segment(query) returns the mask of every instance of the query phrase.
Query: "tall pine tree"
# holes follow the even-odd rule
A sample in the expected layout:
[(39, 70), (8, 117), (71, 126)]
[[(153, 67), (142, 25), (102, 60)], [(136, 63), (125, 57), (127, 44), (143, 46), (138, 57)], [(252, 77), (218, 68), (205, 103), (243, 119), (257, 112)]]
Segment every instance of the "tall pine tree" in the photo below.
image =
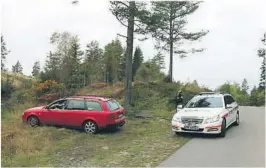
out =
[(46, 60), (44, 68), (44, 72), (42, 73), (41, 74), (42, 77), (40, 78), (44, 81), (45, 80), (52, 79), (58, 82), (60, 82), (60, 76), (61, 60), (60, 55), (56, 53), (54, 53), (51, 51), (50, 51), (46, 58)]
[(141, 47), (136, 47), (134, 54), (133, 60), (132, 71), (132, 79), (134, 82), (134, 76), (135, 78), (136, 73), (143, 61), (143, 54), (140, 48)]
[(57, 66), (59, 69), (56, 73), (58, 82), (67, 84), (67, 83), (69, 80), (69, 74), (71, 73), (72, 69), (72, 65), (70, 51), (72, 46), (72, 42), (74, 37), (68, 32), (63, 32), (61, 33), (55, 32), (51, 35), (50, 40), (51, 46), (52, 44), (54, 48), (53, 53), (53, 59), (54, 57), (58, 64)]
[(83, 54), (83, 53), (80, 49), (79, 38), (76, 36), (74, 36), (68, 32), (61, 32), (63, 33), (54, 32), (50, 38), (50, 42), (53, 46), (53, 51), (48, 55), (44, 69), (45, 71), (40, 75), (46, 79), (52, 79), (65, 84), (67, 88), (77, 88), (83, 86), (83, 76), (81, 70), (81, 62)]
[(247, 79), (244, 79), (242, 82), (241, 87), (241, 91), (245, 94), (247, 94), (249, 88), (248, 84)]
[(10, 51), (6, 48), (6, 44), (4, 38), (3, 34), (2, 36), (1, 34), (1, 70), (5, 71), (6, 69), (5, 70), (5, 65), (6, 57)]
[(90, 43), (86, 45), (85, 58), (85, 60), (83, 64), (84, 74), (85, 83), (90, 82), (90, 83), (93, 82), (103, 81), (104, 79), (104, 62), (103, 53), (103, 49), (101, 49), (98, 42), (96, 41), (91, 41)]
[(165, 66), (164, 55), (160, 52), (158, 52), (151, 61), (156, 64), (159, 68), (161, 70), (165, 68)]
[(105, 64), (105, 71), (107, 82), (111, 84), (115, 82), (119, 81), (119, 75), (122, 67), (120, 67), (120, 62), (123, 56), (124, 51), (121, 42), (118, 39), (114, 40), (105, 46), (104, 56)]
[(266, 64), (265, 56), (262, 61), (262, 64), (260, 68), (261, 72), (260, 78), (259, 89), (264, 90), (265, 88), (265, 62)]
[[(258, 56), (262, 58), (263, 58), (261, 68), (260, 66), (261, 72), (260, 77), (259, 90), (265, 90), (265, 63), (266, 53), (266, 49), (264, 46), (262, 49), (261, 47), (258, 51)], [(261, 39), (262, 42), (265, 47), (266, 45), (266, 33), (264, 33), (264, 38)]]
[(83, 51), (80, 50), (79, 38), (76, 36), (75, 36), (71, 38), (69, 51), (68, 56), (69, 57), (64, 57), (69, 59), (68, 61), (67, 67), (66, 67), (69, 72), (66, 83), (67, 88), (74, 88), (74, 89), (83, 87), (82, 86), (83, 76), (81, 72), (82, 70), (80, 64), (81, 66), (82, 55), (83, 57)]
[(32, 72), (32, 76), (36, 77), (37, 76), (40, 74), (40, 62), (38, 61), (37, 60), (34, 64)]
[(142, 18), (146, 16), (147, 14), (146, 7), (146, 3), (144, 2), (130, 1), (129, 2), (123, 1), (111, 1), (111, 6), (110, 10), (120, 23), (127, 28), (126, 43), (127, 41), (126, 54), (126, 63), (125, 74), (124, 95), (124, 105), (127, 106), (131, 104), (132, 88), (132, 61), (134, 36), (134, 32), (141, 34), (145, 34), (145, 32), (143, 28), (143, 25)]
[(12, 72), (17, 73), (22, 73), (23, 69), (23, 68), (20, 62), (18, 60), (15, 65), (12, 66)]
[(170, 82), (172, 82), (173, 56), (175, 54), (179, 55), (180, 58), (186, 57), (189, 53), (200, 52), (204, 49), (195, 49), (187, 50), (181, 49), (180, 45), (182, 45), (185, 40), (191, 41), (195, 41), (206, 35), (208, 31), (203, 30), (198, 32), (187, 32), (185, 28), (187, 24), (186, 16), (191, 14), (197, 10), (200, 2), (188, 1), (155, 1), (151, 2), (152, 6), (150, 18), (146, 19), (147, 29), (157, 41), (159, 43), (155, 46), (159, 49), (162, 49), (170, 53), (169, 77)]
[(125, 76), (126, 64), (126, 51), (125, 53), (126, 49), (125, 48), (123, 49), (124, 53), (123, 52), (122, 56), (120, 60), (120, 68), (119, 77), (119, 81), (121, 81), (125, 80)]

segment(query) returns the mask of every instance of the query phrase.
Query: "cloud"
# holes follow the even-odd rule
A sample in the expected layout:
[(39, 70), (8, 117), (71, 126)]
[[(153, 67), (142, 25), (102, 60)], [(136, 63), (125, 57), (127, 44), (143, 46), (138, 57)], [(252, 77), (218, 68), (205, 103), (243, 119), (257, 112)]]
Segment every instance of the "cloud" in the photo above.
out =
[[(266, 0), (258, 0), (254, 1), (246, 0), (239, 1), (221, 0), (211, 0), (203, 3), (197, 11), (192, 15), (188, 17), (188, 22), (187, 29), (193, 31), (204, 29), (210, 30), (210, 33), (198, 43), (187, 43), (183, 47), (189, 48), (194, 46), (206, 48), (206, 51), (191, 56), (182, 60), (175, 56), (174, 61), (174, 78), (177, 80), (185, 81), (189, 78), (198, 80), (198, 82), (204, 84), (213, 88), (227, 80), (241, 82), (244, 77), (248, 79), (249, 83), (253, 85), (258, 84), (259, 80), (259, 69), (261, 61), (257, 56), (257, 50), (260, 45), (260, 39), (266, 30), (266, 24), (262, 18), (266, 18), (266, 13), (265, 9), (266, 4)], [(85, 0), (80, 0), (78, 5), (72, 5), (70, 0), (25, 0), (21, 1), (15, 0), (4, 0), (2, 7), (2, 31), (8, 46), (12, 52), (8, 55), (7, 62), (9, 69), (19, 59), (24, 67), (24, 73), (31, 74), (31, 72), (34, 61), (40, 60), (43, 66), (47, 54), (50, 50), (49, 37), (53, 31), (68, 31), (79, 36), (83, 47), (91, 40), (97, 40), (102, 47), (113, 39), (117, 37), (117, 33), (126, 34), (126, 30), (109, 11), (109, 1)], [(135, 41), (135, 46), (140, 46), (143, 51), (146, 60), (153, 57), (156, 53), (153, 46), (153, 40), (150, 39), (144, 42)], [(169, 54), (165, 53), (166, 68), (169, 64)], [(125, 39), (120, 37), (119, 38), (125, 46)], [(164, 72), (168, 72), (167, 68)]]

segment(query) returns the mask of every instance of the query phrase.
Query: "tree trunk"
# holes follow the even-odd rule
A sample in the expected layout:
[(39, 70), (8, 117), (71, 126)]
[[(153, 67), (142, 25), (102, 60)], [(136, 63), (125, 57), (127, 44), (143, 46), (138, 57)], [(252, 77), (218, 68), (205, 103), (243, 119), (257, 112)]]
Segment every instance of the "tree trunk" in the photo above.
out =
[(127, 106), (131, 104), (132, 83), (132, 62), (133, 44), (134, 26), (134, 21), (135, 5), (135, 1), (130, 1), (129, 4), (129, 16), (128, 20), (127, 37), (127, 41), (126, 58), (126, 62), (125, 75), (124, 94), (124, 105)]
[[(170, 19), (169, 17), (170, 25), (170, 33), (169, 31), (170, 39), (170, 57), (169, 72), (169, 82), (171, 82), (172, 84), (173, 79), (172, 75), (173, 77), (173, 26), (172, 19), (173, 21), (172, 16), (172, 10), (170, 10)], [(172, 9), (171, 4), (170, 5), (170, 9)]]
[(172, 82), (173, 80), (173, 76), (172, 78), (173, 74), (173, 44), (172, 37), (170, 34), (170, 58), (169, 73), (169, 82)]

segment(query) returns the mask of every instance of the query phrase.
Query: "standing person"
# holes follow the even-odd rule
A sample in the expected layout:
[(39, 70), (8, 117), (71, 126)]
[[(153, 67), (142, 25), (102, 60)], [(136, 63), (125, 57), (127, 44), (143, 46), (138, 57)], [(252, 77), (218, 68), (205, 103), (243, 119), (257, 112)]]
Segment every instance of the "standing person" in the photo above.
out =
[(176, 97), (176, 107), (179, 105), (183, 105), (183, 97), (182, 92), (183, 91), (179, 90)]

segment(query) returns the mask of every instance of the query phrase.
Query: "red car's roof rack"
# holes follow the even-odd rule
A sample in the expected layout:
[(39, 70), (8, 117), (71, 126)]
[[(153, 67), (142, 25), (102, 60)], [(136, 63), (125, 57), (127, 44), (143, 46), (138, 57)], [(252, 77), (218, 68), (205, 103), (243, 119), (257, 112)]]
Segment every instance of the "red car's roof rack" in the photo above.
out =
[(75, 95), (70, 97), (100, 97), (105, 98), (107, 96), (97, 95)]
[(75, 95), (70, 97), (71, 98), (77, 98), (92, 99), (96, 99), (102, 101), (108, 100), (113, 97), (109, 97), (97, 95)]

